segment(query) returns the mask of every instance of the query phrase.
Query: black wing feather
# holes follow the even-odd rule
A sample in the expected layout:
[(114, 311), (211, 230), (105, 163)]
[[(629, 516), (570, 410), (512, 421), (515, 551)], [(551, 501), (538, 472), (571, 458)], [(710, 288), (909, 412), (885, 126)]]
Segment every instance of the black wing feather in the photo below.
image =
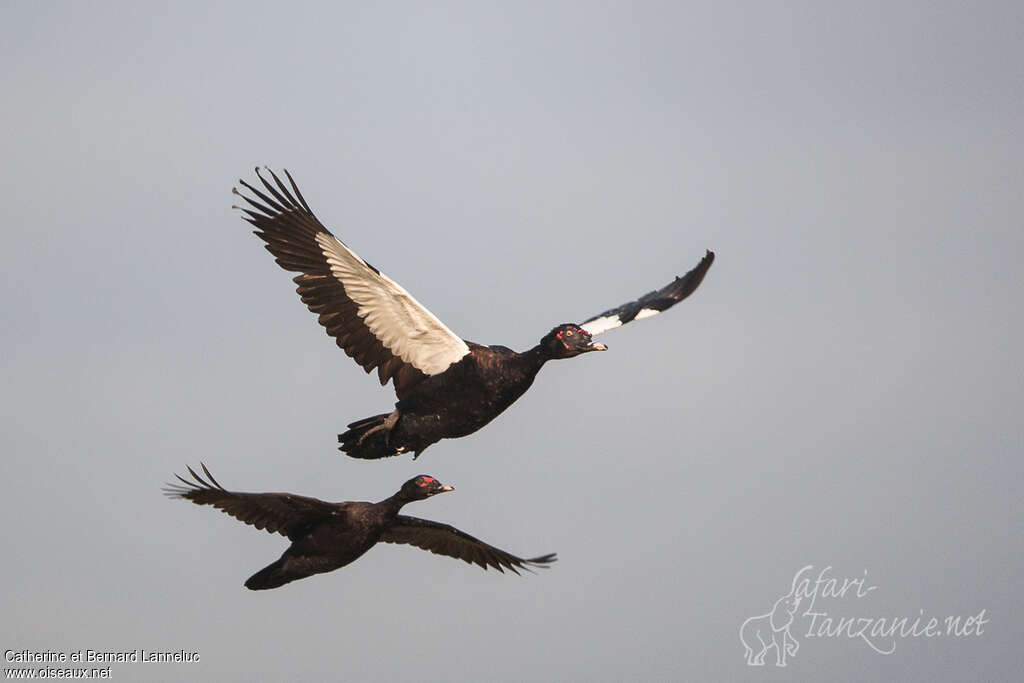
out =
[(342, 510), (339, 506), (316, 499), (287, 493), (255, 493), (233, 492), (224, 489), (213, 477), (206, 466), (202, 465), (206, 480), (188, 466), (188, 470), (195, 481), (190, 481), (176, 474), (174, 475), (185, 485), (170, 484), (162, 490), (170, 497), (187, 499), (198, 505), (210, 505), (255, 528), (282, 535), (291, 538), (316, 522), (338, 514)]
[(254, 233), (266, 242), (265, 246), (282, 268), (301, 274), (293, 279), (303, 303), (319, 317), (318, 321), (344, 352), (362, 366), (367, 373), (377, 369), (381, 385), (394, 380), (396, 394), (401, 398), (427, 375), (394, 354), (374, 335), (357, 314), (358, 305), (348, 297), (343, 286), (333, 275), (315, 237), (319, 233), (332, 234), (313, 214), (290, 174), (285, 172), (294, 195), (273, 171), (269, 171), (274, 184), (260, 174), (258, 167), (256, 172), (265, 190), (260, 190), (243, 180), (238, 182), (260, 200), (259, 202), (233, 189), (254, 211), (244, 207), (238, 207), (244, 214), (244, 219), (256, 227)]
[(391, 543), (412, 545), (436, 554), (445, 555), (472, 564), (476, 564), (485, 569), (491, 567), (503, 573), (506, 568), (518, 575), (518, 569), (543, 568), (556, 561), (556, 554), (551, 554), (529, 559), (523, 559), (487, 544), (464, 532), (449, 525), (413, 517), (399, 515), (381, 536), (381, 541)]
[(660, 289), (652, 291), (637, 299), (589, 318), (580, 325), (588, 330), (588, 324), (602, 319), (606, 319), (593, 334), (597, 334), (631, 322), (643, 310), (652, 311), (648, 315), (663, 312), (686, 298), (698, 288), (715, 259), (715, 254), (708, 249), (706, 254), (692, 270)]

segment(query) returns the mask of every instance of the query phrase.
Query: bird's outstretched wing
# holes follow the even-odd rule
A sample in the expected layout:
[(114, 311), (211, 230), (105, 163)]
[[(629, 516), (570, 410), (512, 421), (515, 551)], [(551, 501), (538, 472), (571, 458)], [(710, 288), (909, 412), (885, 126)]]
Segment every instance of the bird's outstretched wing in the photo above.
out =
[(399, 285), (362, 259), (327, 230), (314, 215), (289, 173), (284, 172), (290, 184), (290, 189), (271, 171), (272, 183), (256, 170), (264, 191), (240, 180), (256, 199), (234, 190), (252, 209), (240, 207), (281, 268), (302, 273), (294, 278), (300, 297), (342, 349), (368, 372), (376, 368), (382, 385), (393, 378), (398, 398), (429, 375), (439, 374), (470, 352), (467, 344)]
[(247, 493), (226, 491), (215, 479), (203, 463), (202, 469), (207, 479), (199, 475), (189, 466), (188, 470), (195, 482), (175, 475), (184, 485), (169, 484), (163, 490), (168, 497), (187, 499), (199, 505), (210, 505), (249, 525), (291, 538), (305, 529), (312, 523), (343, 513), (338, 506), (317, 499), (285, 493)]
[(556, 561), (556, 554), (550, 554), (530, 559), (522, 559), (485, 543), (449, 525), (413, 517), (399, 515), (381, 536), (381, 541), (391, 543), (412, 545), (431, 552), (462, 560), (470, 564), (474, 563), (485, 569), (492, 567), (503, 573), (506, 568), (517, 574), (519, 568), (528, 570), (532, 567), (546, 568), (550, 564)]
[(594, 336), (633, 321), (653, 316), (666, 310), (686, 298), (697, 289), (714, 260), (715, 254), (709, 250), (697, 266), (683, 276), (675, 278), (673, 282), (658, 290), (652, 291), (636, 300), (606, 311), (583, 322), (581, 326)]

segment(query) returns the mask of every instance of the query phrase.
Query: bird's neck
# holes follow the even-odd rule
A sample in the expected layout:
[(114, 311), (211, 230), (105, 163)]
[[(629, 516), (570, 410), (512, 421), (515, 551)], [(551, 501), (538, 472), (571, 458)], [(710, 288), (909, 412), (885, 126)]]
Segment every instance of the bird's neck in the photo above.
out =
[(532, 375), (536, 375), (544, 364), (552, 358), (544, 346), (538, 345), (520, 354), (519, 353), (520, 360), (524, 367), (524, 369)]
[(392, 518), (396, 516), (400, 511), (402, 507), (411, 501), (400, 491), (398, 493), (382, 501), (378, 504), (382, 507), (387, 517)]

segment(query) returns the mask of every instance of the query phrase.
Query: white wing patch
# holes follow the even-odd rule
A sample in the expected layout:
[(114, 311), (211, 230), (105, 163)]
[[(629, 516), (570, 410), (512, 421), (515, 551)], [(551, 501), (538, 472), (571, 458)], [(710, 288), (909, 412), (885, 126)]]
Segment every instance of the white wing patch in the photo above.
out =
[(470, 352), (464, 341), (455, 334), (397, 283), (371, 268), (356, 254), (332, 235), (320, 231), (315, 238), (333, 274), (342, 285), (346, 294), (358, 307), (357, 313), (374, 336), (392, 353), (427, 375), (438, 375)]
[(612, 329), (619, 327), (623, 324), (618, 315), (613, 315), (609, 316), (603, 316), (582, 324), (581, 327), (593, 336), (597, 335)]
[[(613, 314), (609, 315), (605, 315), (582, 324), (581, 327), (594, 336), (621, 326), (625, 324), (619, 314)], [(639, 310), (633, 317), (625, 322), (629, 322), (655, 316), (663, 311), (646, 307)]]

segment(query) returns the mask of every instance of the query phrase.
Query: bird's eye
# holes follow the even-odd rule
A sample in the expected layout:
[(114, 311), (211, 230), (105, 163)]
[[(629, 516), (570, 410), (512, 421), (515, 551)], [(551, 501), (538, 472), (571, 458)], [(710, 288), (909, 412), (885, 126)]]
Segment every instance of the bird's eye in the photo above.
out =
[(574, 334), (572, 330), (567, 330), (565, 334), (567, 335), (565, 336), (571, 336)]

